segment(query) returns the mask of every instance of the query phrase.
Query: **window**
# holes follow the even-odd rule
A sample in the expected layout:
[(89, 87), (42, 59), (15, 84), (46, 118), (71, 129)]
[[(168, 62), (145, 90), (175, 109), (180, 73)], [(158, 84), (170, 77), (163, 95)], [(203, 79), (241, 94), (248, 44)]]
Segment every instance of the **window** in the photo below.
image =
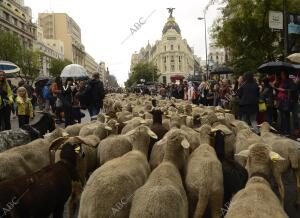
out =
[(17, 19), (13, 17), (13, 21), (14, 25), (18, 26), (18, 20)]
[(14, 10), (18, 13), (19, 13), (19, 10), (17, 9)]
[(216, 57), (217, 61), (219, 58), (217, 55)]
[(177, 57), (179, 58), (179, 62), (181, 62), (181, 56)]
[(10, 21), (10, 16), (7, 12), (3, 12), (4, 16), (7, 21)]
[(7, 6), (11, 7), (11, 4), (7, 3)]
[(171, 62), (174, 62), (174, 56), (171, 56)]
[(178, 50), (180, 50), (180, 45), (178, 45)]
[(165, 71), (167, 71), (167, 66), (165, 64)]
[(171, 71), (174, 72), (175, 70), (175, 65), (171, 65)]
[(179, 65), (179, 71), (182, 71), (182, 67), (183, 66)]
[(171, 46), (171, 50), (173, 50), (174, 49), (172, 44)]
[(166, 46), (164, 46), (164, 51), (166, 51)]

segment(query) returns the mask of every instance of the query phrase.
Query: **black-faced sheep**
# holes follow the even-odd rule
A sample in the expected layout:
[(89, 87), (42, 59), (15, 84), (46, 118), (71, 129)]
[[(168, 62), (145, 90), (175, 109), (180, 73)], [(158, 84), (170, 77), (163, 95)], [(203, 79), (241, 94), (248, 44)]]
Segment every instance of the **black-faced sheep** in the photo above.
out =
[(34, 173), (9, 180), (0, 183), (0, 202), (1, 208), (5, 208), (7, 205), (10, 206), (9, 210), (4, 212), (0, 217), (11, 215), (14, 217), (47, 217), (52, 213), (54, 218), (63, 217), (64, 206), (72, 191), (72, 180), (77, 180), (78, 176), (76, 170), (76, 162), (79, 156), (82, 157), (83, 154), (80, 145), (68, 143), (63, 145), (61, 153), (61, 160), (55, 164), (46, 167)]

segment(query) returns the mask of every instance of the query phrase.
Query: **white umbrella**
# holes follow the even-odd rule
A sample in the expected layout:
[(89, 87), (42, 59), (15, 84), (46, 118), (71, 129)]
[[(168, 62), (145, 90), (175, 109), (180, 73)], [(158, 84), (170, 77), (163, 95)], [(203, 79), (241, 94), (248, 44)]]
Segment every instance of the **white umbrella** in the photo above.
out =
[(71, 64), (67, 66), (66, 66), (61, 73), (60, 77), (66, 78), (69, 77), (88, 77), (86, 69), (80, 65), (76, 64)]
[(295, 63), (300, 63), (300, 53), (295, 53), (287, 57), (289, 60)]
[(20, 68), (15, 64), (11, 62), (7, 61), (0, 61), (0, 70), (5, 72), (7, 74), (11, 74), (16, 73), (20, 71)]

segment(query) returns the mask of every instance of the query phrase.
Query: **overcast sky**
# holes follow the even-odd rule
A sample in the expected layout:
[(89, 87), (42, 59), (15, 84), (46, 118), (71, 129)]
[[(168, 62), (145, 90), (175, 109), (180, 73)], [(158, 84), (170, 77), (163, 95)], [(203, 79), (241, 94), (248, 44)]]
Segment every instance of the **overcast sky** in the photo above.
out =
[[(81, 28), (82, 40), (86, 50), (97, 62), (104, 61), (109, 68), (111, 74), (115, 75), (120, 85), (127, 80), (130, 66), (131, 55), (147, 44), (148, 40), (152, 45), (157, 40), (161, 39), (163, 26), (166, 22), (169, 15), (166, 9), (168, 7), (173, 7), (177, 9), (172, 13), (181, 29), (182, 37), (186, 39), (189, 45), (194, 48), (195, 54), (205, 59), (204, 23), (196, 18), (203, 15), (203, 10), (210, 0), (153, 0), (149, 1), (143, 0), (109, 0), (105, 1), (99, 0), (25, 0), (25, 5), (31, 7), (33, 12), (33, 20), (36, 21), (39, 13), (44, 12), (49, 12), (66, 13), (74, 19), (78, 23)], [(220, 12), (217, 10), (219, 6), (211, 6), (207, 14), (207, 25), (209, 29)], [(123, 42), (131, 33), (130, 28), (134, 28), (134, 24), (140, 20), (140, 18), (146, 19), (149, 15), (151, 15), (146, 22), (140, 29)]]

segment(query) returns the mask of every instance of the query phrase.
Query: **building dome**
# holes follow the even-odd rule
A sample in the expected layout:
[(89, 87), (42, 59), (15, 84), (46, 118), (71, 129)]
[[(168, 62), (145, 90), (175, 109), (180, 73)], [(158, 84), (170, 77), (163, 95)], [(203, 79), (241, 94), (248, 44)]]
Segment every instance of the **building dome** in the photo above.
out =
[(163, 32), (164, 35), (169, 29), (173, 29), (179, 34), (181, 34), (181, 31), (179, 26), (176, 22), (174, 17), (169, 17), (167, 22), (164, 27), (162, 32)]

